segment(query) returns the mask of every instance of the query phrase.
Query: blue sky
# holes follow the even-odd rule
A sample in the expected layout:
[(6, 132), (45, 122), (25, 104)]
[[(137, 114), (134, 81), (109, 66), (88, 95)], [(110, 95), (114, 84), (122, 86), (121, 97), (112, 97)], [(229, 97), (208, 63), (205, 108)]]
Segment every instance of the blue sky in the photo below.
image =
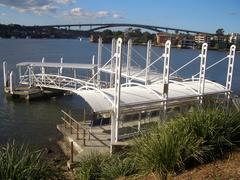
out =
[(226, 33), (236, 32), (240, 32), (240, 0), (159, 0), (0, 0), (0, 23), (6, 24), (13, 23), (25, 25), (36, 25), (86, 23), (108, 23), (112, 22), (117, 23), (133, 23), (153, 25), (169, 27), (173, 27), (214, 33), (217, 28), (223, 28)]

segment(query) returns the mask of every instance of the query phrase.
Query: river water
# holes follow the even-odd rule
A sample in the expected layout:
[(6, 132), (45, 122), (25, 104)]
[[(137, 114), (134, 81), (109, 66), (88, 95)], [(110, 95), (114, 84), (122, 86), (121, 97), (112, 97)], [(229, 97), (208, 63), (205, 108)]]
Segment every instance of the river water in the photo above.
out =
[[(5, 143), (10, 140), (14, 139), (18, 142), (24, 142), (42, 147), (49, 145), (55, 144), (57, 140), (61, 138), (61, 134), (56, 130), (56, 124), (60, 122), (61, 113), (60, 112), (61, 109), (68, 110), (75, 110), (82, 109), (85, 104), (81, 98), (76, 96), (66, 96), (29, 102), (12, 100), (6, 97), (3, 91), (2, 61), (6, 60), (8, 64), (8, 68), (17, 71), (16, 66), (17, 63), (25, 61), (41, 61), (42, 57), (45, 57), (45, 62), (60, 62), (60, 58), (63, 57), (64, 62), (81, 63), (91, 63), (93, 55), (97, 55), (97, 44), (91, 43), (86, 39), (80, 40), (66, 40), (64, 39), (58, 40), (40, 39), (42, 40), (30, 39), (0, 39), (0, 89), (0, 144)], [(200, 52), (200, 50), (183, 49), (173, 49), (171, 51), (171, 67), (175, 69), (197, 56)], [(226, 78), (227, 61), (225, 61), (208, 71), (207, 70), (206, 78), (225, 84)], [(236, 55), (233, 82), (233, 87), (234, 93), (238, 93), (240, 89), (240, 63), (239, 54)], [(146, 57), (146, 46), (134, 46), (133, 57), (134, 63), (143, 66), (145, 62), (142, 58)], [(184, 77), (189, 77), (199, 71), (199, 62), (195, 62), (177, 74)], [(228, 52), (208, 51), (208, 64), (211, 64), (226, 56)], [(163, 48), (153, 46), (152, 61), (158, 56), (163, 53)], [(112, 46), (109, 44), (104, 44), (103, 57), (104, 61), (108, 60), (110, 56), (108, 49)], [(162, 69), (162, 63), (158, 62), (154, 67)], [(123, 60), (127, 60), (125, 56)]]

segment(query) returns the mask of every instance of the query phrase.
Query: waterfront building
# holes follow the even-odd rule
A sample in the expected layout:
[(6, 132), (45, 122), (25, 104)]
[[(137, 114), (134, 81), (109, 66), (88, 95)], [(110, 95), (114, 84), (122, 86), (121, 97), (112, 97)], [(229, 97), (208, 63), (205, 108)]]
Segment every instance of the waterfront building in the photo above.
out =
[(169, 40), (173, 43), (171, 44), (174, 45), (176, 44), (176, 37), (172, 34), (165, 32), (160, 32), (156, 34), (157, 44), (161, 46), (164, 46), (167, 40)]
[(194, 36), (195, 42), (195, 43), (199, 44), (203, 44), (204, 42), (209, 43), (210, 39), (211, 38), (207, 35), (205, 34), (197, 34)]
[(229, 35), (229, 39), (228, 42), (232, 44), (234, 44), (238, 46), (240, 46), (240, 34), (238, 33), (232, 33)]

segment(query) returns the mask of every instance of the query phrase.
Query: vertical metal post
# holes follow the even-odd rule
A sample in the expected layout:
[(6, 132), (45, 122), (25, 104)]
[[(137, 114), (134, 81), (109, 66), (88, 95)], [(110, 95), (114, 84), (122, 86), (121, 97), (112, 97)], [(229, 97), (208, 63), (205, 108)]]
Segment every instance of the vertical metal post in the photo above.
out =
[(111, 66), (110, 81), (110, 88), (113, 88), (114, 84), (114, 79), (115, 75), (114, 77), (115, 65), (115, 58), (113, 58), (115, 54), (116, 50), (116, 40), (114, 37), (112, 40), (111, 56), (112, 60), (111, 61)]
[(70, 163), (73, 163), (73, 141), (71, 141), (70, 146)]
[[(86, 146), (86, 132), (84, 127), (83, 132), (83, 146)], [(90, 132), (89, 135), (90, 136)], [(90, 139), (90, 137), (88, 138)]]
[(116, 52), (116, 56), (115, 79), (114, 97), (113, 112), (111, 119), (111, 146), (110, 150), (112, 153), (112, 145), (113, 143), (118, 141), (118, 128), (120, 116), (120, 100), (121, 82), (121, 64), (122, 66), (121, 57), (122, 39), (120, 38), (119, 37), (117, 41)]
[[(45, 82), (45, 67), (42, 66), (41, 69), (42, 78), (42, 82), (46, 83)], [(43, 56), (42, 61), (43, 64), (45, 60), (45, 59)]]
[[(86, 131), (85, 130), (85, 126), (83, 129), (83, 143), (84, 147), (86, 144), (85, 137)], [(84, 107), (84, 126), (86, 122), (86, 111)]]
[(138, 118), (138, 132), (140, 132), (141, 128), (141, 113), (140, 111)]
[(21, 70), (21, 66), (19, 66), (19, 81), (20, 83), (22, 78), (20, 77), (22, 76), (21, 73), (22, 75)]
[(77, 122), (77, 140), (79, 140), (79, 124)]
[(128, 40), (128, 44), (127, 59), (127, 63), (126, 72), (127, 76), (126, 79), (126, 83), (129, 83), (129, 78), (131, 71), (130, 73), (131, 67), (131, 63), (132, 57), (131, 59), (132, 55), (132, 39), (130, 39)]
[(151, 61), (151, 43), (152, 43), (150, 39), (147, 44), (147, 54), (146, 65), (145, 80), (145, 85), (148, 85), (149, 83), (149, 73), (150, 69), (149, 65)]
[[(61, 66), (59, 71), (60, 75), (62, 75), (63, 67)], [(63, 63), (63, 57), (61, 57), (60, 62), (62, 66)]]
[[(93, 84), (96, 85), (96, 76), (94, 76), (96, 72), (96, 67), (95, 66), (92, 69)], [(93, 57), (92, 57), (92, 64), (95, 65), (95, 55), (93, 55)], [(93, 76), (94, 76), (94, 77)]]
[(165, 44), (164, 61), (163, 78), (163, 95), (164, 99), (163, 103), (164, 117), (165, 119), (166, 115), (167, 108), (168, 94), (169, 78), (170, 62), (170, 57), (171, 45), (171, 41), (169, 40), (167, 40)]
[(203, 43), (200, 57), (201, 58), (200, 63), (199, 81), (198, 84), (198, 92), (200, 96), (199, 97), (199, 103), (201, 106), (203, 102), (203, 98), (205, 83), (205, 73), (206, 67), (207, 55), (207, 51), (208, 45), (207, 43)]
[(98, 67), (97, 72), (98, 70), (97, 79), (97, 84), (99, 88), (100, 86), (101, 76), (101, 72), (99, 71), (102, 65), (102, 39), (103, 38), (99, 37), (98, 42)]
[[(77, 78), (76, 69), (73, 69), (74, 79), (76, 79)], [(77, 82), (75, 80), (75, 89), (77, 89)]]
[(10, 94), (13, 94), (13, 71), (11, 71), (10, 76)]
[(29, 87), (33, 86), (32, 85), (32, 67), (30, 66), (28, 67), (29, 73)]
[(230, 49), (228, 57), (229, 58), (228, 61), (228, 68), (227, 75), (226, 84), (225, 88), (230, 91), (225, 94), (227, 102), (227, 108), (229, 105), (229, 101), (231, 96), (231, 92), (230, 92), (232, 84), (232, 79), (234, 66), (235, 54), (236, 46), (234, 45), (233, 44), (230, 48)]
[(7, 86), (7, 64), (5, 60), (3, 63), (3, 74), (4, 88), (8, 87)]
[(71, 111), (69, 111), (69, 117), (70, 123), (69, 121), (70, 125), (70, 133), (72, 134), (73, 133), (72, 129), (73, 131), (72, 126), (72, 124)]

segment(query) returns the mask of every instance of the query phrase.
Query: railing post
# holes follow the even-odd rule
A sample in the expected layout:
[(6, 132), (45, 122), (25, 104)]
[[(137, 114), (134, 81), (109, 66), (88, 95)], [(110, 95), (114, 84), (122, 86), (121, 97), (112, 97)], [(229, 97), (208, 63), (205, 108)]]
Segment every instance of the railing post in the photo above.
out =
[(4, 87), (5, 89), (8, 85), (7, 82), (7, 77), (8, 79), (7, 74), (7, 64), (5, 60), (3, 63), (3, 77), (4, 83)]
[(141, 112), (139, 113), (138, 122), (138, 132), (140, 132), (141, 128)]
[(67, 114), (63, 113), (64, 115), (63, 119), (64, 117), (64, 127), (67, 128), (67, 125), (65, 121), (66, 121), (66, 115)]
[[(86, 132), (84, 127), (83, 132), (83, 146), (86, 146)], [(90, 134), (89, 133), (89, 135), (90, 135)]]
[(79, 124), (77, 122), (77, 140), (81, 139), (79, 137)]
[(70, 133), (72, 134), (73, 133), (72, 128), (72, 124), (71, 111), (69, 111), (69, 115), (70, 125)]
[(73, 163), (73, 141), (71, 141), (70, 146), (70, 162)]

